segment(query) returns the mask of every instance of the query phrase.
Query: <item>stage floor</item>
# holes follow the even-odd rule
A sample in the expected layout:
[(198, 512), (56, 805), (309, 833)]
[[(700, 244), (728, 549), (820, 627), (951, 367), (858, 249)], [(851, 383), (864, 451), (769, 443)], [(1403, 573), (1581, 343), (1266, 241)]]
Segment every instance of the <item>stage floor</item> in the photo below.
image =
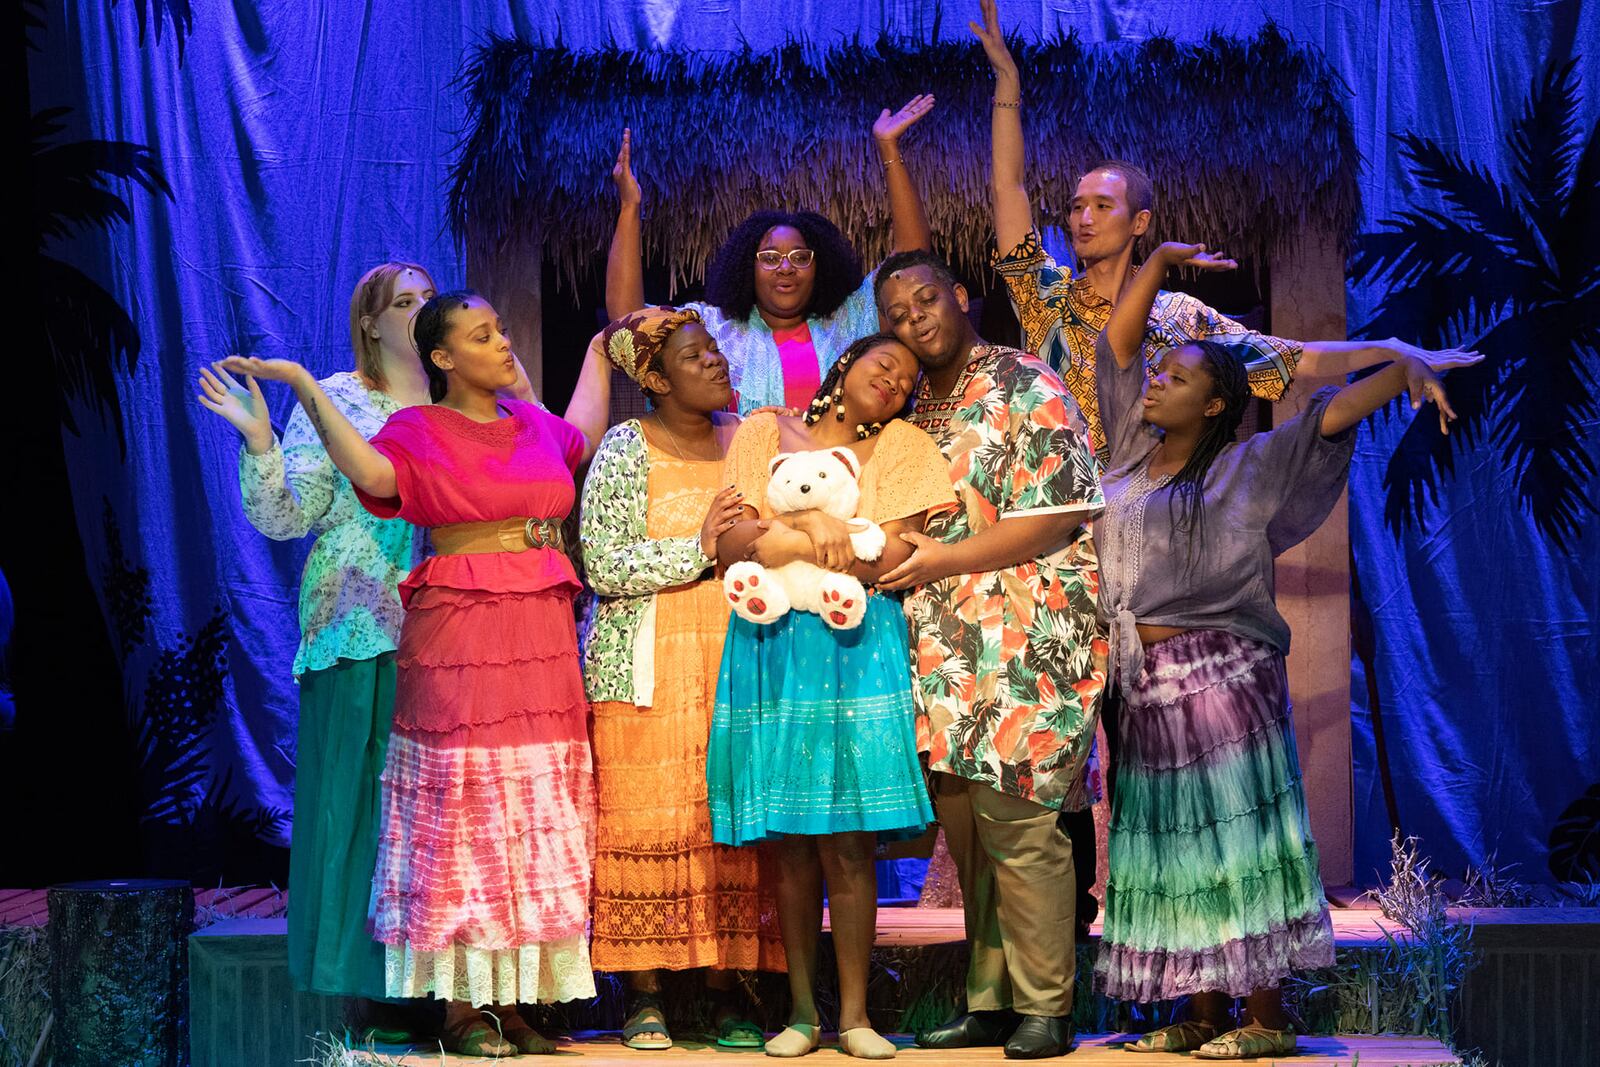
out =
[[(1356, 1037), (1301, 1037), (1299, 1055), (1282, 1063), (1305, 1067), (1428, 1067), (1457, 1064), (1461, 1061), (1439, 1042), (1426, 1038), (1394, 1036)], [(560, 1045), (557, 1058), (583, 1058), (586, 1062), (580, 1067), (636, 1067), (659, 1060), (667, 1067), (728, 1067), (730, 1057), (755, 1057), (763, 1054), (750, 1050), (728, 1050), (696, 1043), (684, 1043), (662, 1052), (641, 1052), (623, 1048), (615, 1034), (594, 1033)], [(1190, 1067), (1206, 1062), (1187, 1055), (1169, 1054), (1132, 1055), (1119, 1047), (1124, 1035), (1084, 1035), (1069, 1058), (1041, 1062), (1073, 1067)], [(898, 1061), (910, 1061), (922, 1067), (974, 1067), (979, 1064), (1012, 1064), (996, 1048), (937, 1052), (919, 1049), (902, 1037)], [(434, 1067), (494, 1062), (482, 1058), (442, 1054), (436, 1049), (432, 1052), (359, 1054), (353, 1058), (372, 1064)], [(833, 1043), (835, 1035), (829, 1034), (816, 1055), (824, 1063), (843, 1063), (848, 1059)], [(518, 1057), (516, 1062), (530, 1064), (541, 1062), (539, 1057)], [(1266, 1064), (1270, 1060), (1246, 1061)]]

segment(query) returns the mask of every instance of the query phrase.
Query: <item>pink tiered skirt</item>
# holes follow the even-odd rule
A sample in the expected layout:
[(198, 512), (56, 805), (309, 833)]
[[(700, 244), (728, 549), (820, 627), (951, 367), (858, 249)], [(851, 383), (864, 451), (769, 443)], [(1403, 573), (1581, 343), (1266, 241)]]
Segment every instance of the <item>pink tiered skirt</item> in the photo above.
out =
[(476, 1004), (561, 1001), (595, 996), (586, 938), (595, 819), (595, 799), (585, 700), (569, 593), (562, 591), (504, 594), (426, 587), (414, 592), (402, 632), (394, 725), (382, 780), (382, 819), (373, 901), (374, 934), (386, 947), (386, 992), (393, 997), (433, 996)]

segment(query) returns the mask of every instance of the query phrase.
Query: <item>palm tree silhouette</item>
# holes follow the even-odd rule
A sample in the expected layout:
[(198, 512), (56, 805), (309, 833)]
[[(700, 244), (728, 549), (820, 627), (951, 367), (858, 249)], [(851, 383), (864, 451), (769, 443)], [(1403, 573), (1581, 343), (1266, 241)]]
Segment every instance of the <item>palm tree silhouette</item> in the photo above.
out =
[(69, 109), (54, 107), (32, 116), (30, 141), (34, 191), (33, 221), (36, 227), (36, 275), (44, 301), (46, 338), (59, 383), (58, 418), (72, 433), (80, 432), (70, 406), (74, 400), (91, 403), (116, 430), (124, 455), (126, 442), (115, 372), (132, 370), (141, 348), (138, 330), (116, 298), (85, 273), (46, 252), (51, 242), (85, 231), (133, 221), (128, 204), (111, 190), (112, 181), (133, 181), (152, 193), (172, 194), (154, 155), (144, 146), (121, 141), (87, 140), (60, 142), (57, 138)]
[(1600, 343), (1600, 146), (1600, 128), (1580, 129), (1574, 59), (1550, 66), (1536, 82), (1508, 137), (1514, 160), (1512, 181), (1500, 184), (1482, 167), (1413, 132), (1400, 135), (1400, 155), (1419, 184), (1442, 193), (1448, 210), (1410, 209), (1380, 223), (1389, 229), (1357, 237), (1351, 267), (1354, 281), (1391, 287), (1358, 335), (1410, 335), (1427, 348), (1461, 345), (1484, 353), (1482, 364), (1452, 374), (1449, 391), (1460, 420), (1451, 436), (1440, 435), (1432, 420), (1414, 419), (1385, 471), (1386, 522), (1394, 532), (1425, 525), (1424, 513), (1460, 455), (1489, 442), (1513, 481), (1519, 505), (1557, 548), (1569, 552), (1597, 507), (1586, 484), (1597, 472), (1592, 437), (1597, 408), (1596, 361)]

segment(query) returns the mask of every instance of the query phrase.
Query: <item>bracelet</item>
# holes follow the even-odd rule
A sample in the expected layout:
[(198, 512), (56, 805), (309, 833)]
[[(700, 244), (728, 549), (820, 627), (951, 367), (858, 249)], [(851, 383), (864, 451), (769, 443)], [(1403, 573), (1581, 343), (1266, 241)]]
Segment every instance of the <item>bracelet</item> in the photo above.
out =
[(992, 105), (997, 108), (1014, 109), (1020, 109), (1022, 103), (1020, 99), (1016, 101), (1002, 101), (997, 98), (992, 98)]
[(895, 158), (887, 160), (880, 160), (881, 166), (886, 170), (891, 166), (897, 164), (903, 165), (903, 159), (897, 156)]

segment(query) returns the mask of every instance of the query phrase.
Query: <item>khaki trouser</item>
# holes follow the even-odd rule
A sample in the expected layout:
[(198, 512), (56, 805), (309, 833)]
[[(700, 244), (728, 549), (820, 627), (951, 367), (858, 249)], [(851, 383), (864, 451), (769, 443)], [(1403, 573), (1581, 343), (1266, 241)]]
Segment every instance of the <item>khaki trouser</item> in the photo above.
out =
[(963, 894), (965, 926), (971, 954), (966, 983), (967, 1011), (1011, 1009), (1023, 1015), (1062, 1016), (1071, 1014), (1076, 960), (1075, 935), (1075, 881), (1071, 842), (1057, 826), (1058, 812), (1036, 803), (1007, 795), (981, 784), (943, 773), (935, 775), (935, 805)]

